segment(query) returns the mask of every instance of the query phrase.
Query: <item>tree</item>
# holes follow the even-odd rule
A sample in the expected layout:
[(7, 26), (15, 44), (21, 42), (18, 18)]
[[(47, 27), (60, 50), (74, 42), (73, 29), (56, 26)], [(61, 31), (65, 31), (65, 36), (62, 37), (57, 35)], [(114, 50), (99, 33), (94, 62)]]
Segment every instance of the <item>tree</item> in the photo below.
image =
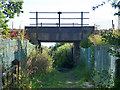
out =
[(120, 32), (118, 31), (114, 32), (115, 33), (111, 32), (110, 32), (106, 34), (107, 33), (101, 33), (102, 39), (102, 41), (107, 42), (111, 45), (113, 45), (115, 46), (111, 49), (109, 51), (110, 54), (119, 58), (120, 58)]
[[(106, 0), (104, 1), (100, 4), (96, 5), (98, 6), (93, 6), (92, 9), (95, 10), (97, 9), (95, 8), (99, 8), (99, 7), (104, 5), (109, 2), (110, 2), (112, 7), (116, 9), (116, 8), (120, 8), (120, 1), (118, 0)], [(120, 12), (118, 12), (113, 15), (119, 15), (120, 17)]]
[(7, 21), (8, 23), (10, 18), (14, 18), (17, 13), (17, 15), (18, 17), (20, 13), (23, 13), (22, 8), (23, 0), (3, 0), (1, 1), (0, 2), (0, 29), (3, 29), (8, 30), (8, 26)]
[(57, 48), (65, 44), (64, 42), (60, 43), (56, 43), (54, 47), (50, 47), (51, 49), (51, 51), (53, 51), (57, 50)]

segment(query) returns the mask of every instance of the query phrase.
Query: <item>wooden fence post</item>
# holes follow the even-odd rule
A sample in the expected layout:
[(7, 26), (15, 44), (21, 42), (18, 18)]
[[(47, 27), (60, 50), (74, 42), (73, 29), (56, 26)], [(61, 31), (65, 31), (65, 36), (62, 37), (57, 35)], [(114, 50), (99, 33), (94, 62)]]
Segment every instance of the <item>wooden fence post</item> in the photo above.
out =
[(116, 61), (115, 74), (115, 86), (116, 88), (120, 87), (120, 59), (117, 59)]

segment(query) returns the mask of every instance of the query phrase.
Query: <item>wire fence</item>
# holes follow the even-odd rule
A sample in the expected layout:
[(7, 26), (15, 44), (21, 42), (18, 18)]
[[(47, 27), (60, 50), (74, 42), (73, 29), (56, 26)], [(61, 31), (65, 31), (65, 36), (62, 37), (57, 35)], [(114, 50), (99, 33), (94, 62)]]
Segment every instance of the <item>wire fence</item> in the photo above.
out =
[(7, 39), (0, 39), (0, 61), (1, 61), (3, 66), (7, 68), (11, 66), (11, 62), (16, 59), (20, 60), (21, 62), (21, 59), (24, 55), (29, 56), (30, 52), (36, 47), (27, 40), (22, 40), (16, 39), (18, 40), (13, 39), (15, 40)]
[[(93, 49), (95, 50), (91, 50), (90, 48), (81, 48), (80, 50), (81, 54), (79, 55), (81, 55), (80, 60), (84, 60), (84, 61), (89, 68), (91, 68), (91, 67), (94, 68), (95, 71), (92, 69), (91, 74), (93, 74), (93, 72), (94, 72), (94, 75), (91, 76), (94, 81), (98, 84), (100, 85), (101, 81), (103, 83), (108, 83), (106, 84), (111, 85), (113, 84), (115, 76), (116, 68), (116, 63), (115, 63), (118, 58), (118, 57), (111, 55), (109, 51), (111, 49), (113, 49), (117, 46), (97, 46)], [(91, 60), (94, 59), (93, 61)], [(112, 84), (110, 84), (111, 82)]]
[[(114, 75), (115, 69), (115, 61), (119, 58), (117, 57), (112, 55), (107, 51), (110, 49), (116, 46), (96, 46), (94, 50), (94, 63), (96, 70), (101, 71), (103, 70), (101, 69), (105, 69), (110, 71), (111, 69), (113, 71), (113, 75)], [(80, 49), (81, 55), (80, 59), (85, 61), (85, 62), (88, 66), (89, 67), (93, 67), (93, 64), (91, 62), (93, 54), (92, 56), (92, 50), (89, 48), (82, 48)]]
[[(14, 82), (14, 78), (16, 81), (16, 76), (18, 74), (14, 73), (15, 71), (16, 73), (16, 68), (17, 67), (13, 66), (13, 62), (16, 60), (19, 60), (21, 62), (27, 58), (25, 57), (28, 57), (35, 47), (36, 46), (32, 44), (27, 40), (21, 40), (18, 38), (19, 39), (14, 40), (16, 39), (11, 40), (13, 39), (0, 39), (0, 78), (1, 76), (0, 81), (0, 90), (2, 86), (2, 88), (4, 88), (10, 84)], [(18, 70), (17, 71), (19, 76), (19, 65), (18, 67)], [(15, 75), (13, 74), (17, 74)]]
[[(101, 68), (107, 69), (111, 69), (115, 70), (115, 60), (116, 60), (119, 58), (112, 55), (108, 52), (109, 49), (114, 47), (116, 46), (96, 46), (94, 50), (94, 63), (96, 67), (97, 70), (101, 70)], [(93, 57), (92, 52), (93, 51), (89, 48), (82, 48), (80, 49), (81, 55), (80, 59), (85, 61), (89, 67), (92, 67), (91, 63), (92, 55)]]

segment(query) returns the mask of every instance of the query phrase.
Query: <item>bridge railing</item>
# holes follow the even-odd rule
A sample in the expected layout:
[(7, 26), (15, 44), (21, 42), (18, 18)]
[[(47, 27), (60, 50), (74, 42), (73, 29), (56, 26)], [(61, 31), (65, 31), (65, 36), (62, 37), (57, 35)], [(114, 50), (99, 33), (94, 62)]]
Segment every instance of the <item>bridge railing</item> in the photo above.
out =
[[(60, 23), (38, 23), (38, 26), (39, 24), (42, 28), (43, 25), (55, 25), (59, 26), (59, 24)], [(72, 25), (74, 27), (76, 25), (82, 25), (82, 24), (76, 23), (61, 23), (60, 25)], [(37, 25), (35, 24), (29, 24), (32, 25)], [(83, 24), (84, 25), (90, 25), (88, 24)]]
[[(36, 25), (36, 27), (39, 25), (41, 25), (41, 27), (44, 25), (56, 25), (60, 27), (62, 25), (74, 25), (72, 26), (77, 25), (83, 26), (84, 25), (90, 25), (88, 24), (83, 24), (83, 20), (86, 19), (90, 19), (88, 18), (84, 18), (83, 15), (89, 13), (89, 12), (29, 12), (31, 13), (35, 13), (36, 14), (36, 18), (29, 18), (32, 19), (36, 19), (36, 24), (29, 24), (32, 25)], [(50, 14), (48, 13), (54, 14), (58, 14), (58, 18), (39, 18), (38, 15), (40, 13), (41, 14), (45, 13), (43, 14)], [(61, 14), (81, 14), (81, 18), (61, 18)], [(58, 19), (58, 23), (38, 23), (38, 19), (53, 19), (51, 20), (55, 19), (53, 20)], [(80, 19), (81, 19), (81, 24), (75, 23), (61, 23), (61, 19), (66, 20)]]

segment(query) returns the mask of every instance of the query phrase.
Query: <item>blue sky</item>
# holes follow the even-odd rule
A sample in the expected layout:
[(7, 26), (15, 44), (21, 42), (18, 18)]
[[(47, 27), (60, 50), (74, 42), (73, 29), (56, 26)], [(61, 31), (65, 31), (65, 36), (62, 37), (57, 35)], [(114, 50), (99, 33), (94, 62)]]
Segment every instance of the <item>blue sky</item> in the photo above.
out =
[[(114, 14), (117, 10), (116, 8), (116, 10), (111, 7), (110, 3), (105, 4), (104, 6), (100, 7), (94, 11), (93, 12), (92, 7), (102, 3), (102, 0), (24, 0), (23, 9), (24, 13), (19, 15), (21, 16), (19, 17), (15, 17), (15, 18), (10, 20), (9, 25), (9, 27), (12, 27), (12, 21), (14, 24), (13, 28), (24, 28), (24, 26), (29, 26), (29, 24), (34, 23), (35, 23), (35, 20), (31, 20), (28, 18), (35, 17), (35, 15), (33, 14), (28, 13), (33, 11), (46, 12), (59, 12), (57, 11), (66, 12), (80, 12), (82, 11), (87, 12), (91, 12), (87, 15), (85, 15), (85, 17), (89, 17), (90, 18), (89, 20), (85, 20), (84, 23), (86, 23), (90, 25), (91, 26), (95, 25), (93, 24), (100, 25), (99, 28), (100, 29), (108, 29), (112, 27), (111, 24), (112, 20), (114, 20), (114, 23), (116, 28), (118, 27), (117, 22), (117, 18), (118, 20), (117, 16), (114, 16)], [(42, 14), (38, 16), (41, 17), (56, 17), (59, 15), (50, 15), (52, 14), (48, 15)], [(47, 20), (41, 21), (39, 19), (39, 23), (44, 22), (56, 22), (57, 24), (57, 21), (49, 21), (51, 20), (45, 21)], [(67, 23), (71, 22), (70, 23), (76, 22), (80, 23), (80, 21), (74, 20), (76, 21), (71, 20), (73, 21), (62, 21), (65, 22), (69, 22)], [(65, 17), (73, 17), (73, 15), (68, 15), (66, 16), (62, 16)], [(81, 15), (76, 15), (76, 17), (78, 17)]]

